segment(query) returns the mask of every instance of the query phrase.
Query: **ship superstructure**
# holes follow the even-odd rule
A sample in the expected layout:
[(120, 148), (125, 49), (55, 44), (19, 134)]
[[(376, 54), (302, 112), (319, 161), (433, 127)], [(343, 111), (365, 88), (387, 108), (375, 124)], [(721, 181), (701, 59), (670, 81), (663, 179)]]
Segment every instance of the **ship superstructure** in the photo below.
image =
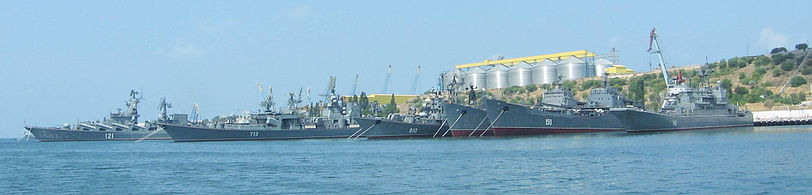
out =
[(485, 103), (489, 119), (493, 121), (492, 128), (494, 135), (501, 136), (532, 135), (610, 131), (623, 131), (622, 125), (613, 113), (613, 109), (626, 107), (629, 102), (604, 80), (604, 87), (592, 90), (586, 103), (579, 102), (573, 97), (573, 93), (568, 89), (563, 88), (558, 82), (554, 83), (554, 88), (545, 92), (542, 101), (533, 106), (528, 106), (487, 99)]
[[(359, 128), (352, 116), (359, 116), (360, 110), (354, 103), (349, 104), (345, 102), (336, 93), (332, 83), (320, 116), (304, 116), (296, 111), (301, 98), (290, 95), (288, 111), (280, 111), (275, 109), (275, 105), (270, 88), (268, 94), (262, 102), (260, 111), (237, 116), (235, 115), (222, 117), (214, 122), (206, 125), (185, 125), (161, 124), (175, 142), (196, 141), (224, 141), (257, 140), (304, 139), (329, 138), (341, 138), (349, 136)], [(331, 77), (331, 84), (335, 79)]]
[(355, 134), (355, 137), (363, 135), (370, 139), (379, 138), (392, 138), (415, 137), (441, 137), (448, 128), (448, 124), (443, 113), (443, 99), (440, 93), (435, 91), (425, 97), (423, 101), (420, 109), (411, 107), (406, 114), (401, 114), (397, 113), (389, 114), (386, 118), (368, 117), (362, 117), (356, 119), (361, 126), (361, 130)]
[[(24, 127), (33, 134), (35, 138), (41, 141), (94, 141), (117, 140), (137, 140), (142, 138), (153, 140), (165, 140), (170, 138), (159, 126), (152, 122), (147, 121), (143, 122), (139, 122), (140, 115), (138, 111), (138, 106), (142, 99), (139, 91), (130, 90), (130, 98), (125, 104), (125, 110), (119, 109), (115, 112), (109, 114), (109, 117), (102, 120), (78, 122), (72, 125), (67, 122), (60, 127)], [(167, 115), (167, 108), (171, 107), (162, 97), (159, 109), (161, 112), (158, 118), (158, 122), (176, 124), (187, 124), (187, 119), (185, 114), (179, 114)]]

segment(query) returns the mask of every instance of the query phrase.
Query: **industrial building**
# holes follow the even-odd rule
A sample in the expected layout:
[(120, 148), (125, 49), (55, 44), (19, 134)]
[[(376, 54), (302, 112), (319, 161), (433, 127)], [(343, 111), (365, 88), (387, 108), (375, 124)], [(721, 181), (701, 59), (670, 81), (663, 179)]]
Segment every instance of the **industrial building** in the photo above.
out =
[(611, 75), (612, 74), (634, 74), (635, 72), (635, 71), (626, 67), (622, 65), (614, 65), (611, 67), (609, 67), (605, 69), (605, 72)]
[[(586, 50), (574, 51), (516, 58), (493, 60), (486, 60), (482, 62), (456, 65), (453, 71), (442, 73), (440, 79), (440, 89), (445, 90), (452, 82), (463, 83), (457, 90), (461, 90), (472, 86), (476, 89), (488, 89), (505, 88), (513, 86), (524, 86), (532, 84), (550, 84), (559, 79), (563, 81), (572, 80), (588, 77), (600, 76), (606, 74), (625, 74), (634, 73), (634, 71), (612, 61), (606, 59)], [(610, 57), (614, 58), (614, 49), (613, 51)]]

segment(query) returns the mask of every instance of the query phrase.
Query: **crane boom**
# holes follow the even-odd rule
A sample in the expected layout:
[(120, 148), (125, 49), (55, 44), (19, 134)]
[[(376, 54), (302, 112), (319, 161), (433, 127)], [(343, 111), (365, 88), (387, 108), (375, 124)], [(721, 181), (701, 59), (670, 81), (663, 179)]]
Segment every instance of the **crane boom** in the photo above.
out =
[(386, 76), (384, 84), (384, 90), (383, 88), (384, 93), (389, 93), (388, 90), (389, 86), (389, 82), (391, 74), (391, 70), (392, 68), (391, 64), (390, 64), (387, 69)]
[(357, 73), (353, 84), (352, 93), (350, 94), (356, 95), (356, 92), (359, 81), (359, 77)]
[[(661, 69), (665, 83), (667, 88), (671, 88), (670, 79), (668, 75), (666, 64), (660, 48), (658, 42), (657, 37), (655, 32), (656, 28), (653, 28), (650, 34), (650, 46), (648, 50), (649, 52), (657, 54), (659, 59), (659, 65)], [(654, 48), (653, 52), (652, 50), (652, 43), (654, 47)]]

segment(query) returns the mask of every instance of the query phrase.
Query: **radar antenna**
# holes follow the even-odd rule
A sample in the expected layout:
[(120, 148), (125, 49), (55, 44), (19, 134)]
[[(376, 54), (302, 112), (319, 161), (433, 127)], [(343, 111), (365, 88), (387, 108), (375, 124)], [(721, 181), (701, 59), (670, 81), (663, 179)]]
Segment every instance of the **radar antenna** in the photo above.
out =
[(293, 112), (294, 112), (297, 107), (298, 109), (298, 104), (302, 102), (302, 98), (301, 97), (302, 93), (302, 89), (300, 87), (300, 90), (298, 94), (298, 98), (297, 95), (295, 93), (291, 92), (287, 93), (289, 94), (288, 105), (290, 111)]
[(127, 102), (126, 101), (126, 105), (128, 109), (126, 114), (130, 116), (132, 124), (137, 124), (138, 122), (138, 117), (140, 117), (137, 110), (138, 105), (143, 98), (143, 96), (140, 92), (133, 90), (131, 90), (130, 95), (131, 99)]
[(261, 102), (261, 106), (264, 110), (266, 112), (272, 112), (274, 108), (275, 103), (273, 102), (272, 91), (272, 86), (269, 86), (268, 93), (268, 94), (264, 101)]
[(171, 103), (166, 102), (165, 96), (164, 98), (163, 96), (160, 100), (158, 107), (158, 109), (160, 112), (158, 119), (160, 121), (166, 121), (170, 120), (167, 114), (167, 112), (168, 108), (172, 108), (173, 107)]

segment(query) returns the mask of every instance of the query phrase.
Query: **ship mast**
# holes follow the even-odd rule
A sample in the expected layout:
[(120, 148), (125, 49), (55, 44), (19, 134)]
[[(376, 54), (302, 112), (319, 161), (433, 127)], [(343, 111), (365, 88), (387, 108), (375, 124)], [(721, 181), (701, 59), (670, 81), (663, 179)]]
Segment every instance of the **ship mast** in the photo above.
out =
[(261, 107), (264, 108), (264, 112), (268, 113), (273, 112), (274, 107), (275, 103), (273, 101), (272, 91), (272, 87), (270, 86), (269, 85), (268, 94), (264, 101), (261, 102)]
[(130, 94), (131, 98), (130, 101), (126, 103), (126, 104), (128, 108), (128, 113), (127, 113), (130, 117), (131, 123), (136, 124), (138, 123), (138, 119), (140, 115), (138, 114), (137, 107), (142, 97), (139, 97), (140, 92), (133, 90), (132, 89)]
[(158, 108), (161, 113), (160, 113), (158, 117), (159, 121), (166, 121), (170, 120), (170, 119), (167, 114), (167, 112), (168, 108), (172, 108), (172, 104), (171, 104), (167, 102), (166, 101), (165, 97), (162, 97), (160, 100)]

